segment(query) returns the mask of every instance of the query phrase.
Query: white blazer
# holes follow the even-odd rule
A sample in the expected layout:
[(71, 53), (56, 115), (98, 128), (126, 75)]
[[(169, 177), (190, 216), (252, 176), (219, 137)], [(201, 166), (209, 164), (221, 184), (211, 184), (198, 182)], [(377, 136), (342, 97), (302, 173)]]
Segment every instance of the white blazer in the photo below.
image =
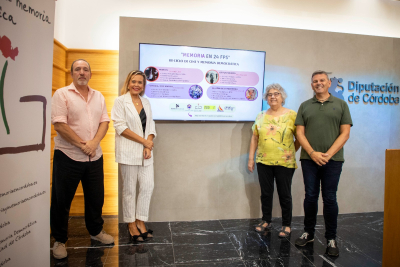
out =
[(128, 128), (135, 133), (143, 138), (147, 139), (150, 134), (156, 136), (155, 125), (152, 116), (151, 108), (149, 100), (146, 98), (139, 96), (146, 114), (146, 127), (144, 135), (140, 117), (133, 103), (129, 92), (124, 95), (117, 97), (111, 112), (111, 119), (113, 120), (116, 133), (115, 136), (115, 156), (116, 162), (123, 164), (147, 166), (153, 164), (153, 152), (150, 159), (144, 159), (143, 152), (144, 146), (141, 144), (121, 136), (121, 133)]

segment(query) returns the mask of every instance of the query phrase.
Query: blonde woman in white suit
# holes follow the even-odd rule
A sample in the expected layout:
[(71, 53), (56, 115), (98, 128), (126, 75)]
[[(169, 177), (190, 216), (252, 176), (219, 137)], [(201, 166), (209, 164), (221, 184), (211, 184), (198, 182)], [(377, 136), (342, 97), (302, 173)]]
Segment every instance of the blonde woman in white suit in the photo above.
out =
[[(146, 77), (143, 72), (134, 70), (129, 73), (121, 90), (121, 95), (115, 101), (111, 114), (111, 119), (113, 120), (116, 133), (115, 138), (115, 156), (118, 163), (123, 182), (123, 219), (128, 225), (131, 240), (134, 242), (142, 242), (146, 239), (152, 237), (152, 231), (146, 228), (144, 221), (148, 221), (150, 201), (154, 186), (154, 180), (153, 157), (152, 153), (153, 145), (153, 139), (156, 137), (155, 124), (152, 118), (151, 106), (148, 99), (141, 97), (144, 95), (146, 83)], [(136, 203), (136, 187), (137, 181), (139, 184), (139, 193)]]

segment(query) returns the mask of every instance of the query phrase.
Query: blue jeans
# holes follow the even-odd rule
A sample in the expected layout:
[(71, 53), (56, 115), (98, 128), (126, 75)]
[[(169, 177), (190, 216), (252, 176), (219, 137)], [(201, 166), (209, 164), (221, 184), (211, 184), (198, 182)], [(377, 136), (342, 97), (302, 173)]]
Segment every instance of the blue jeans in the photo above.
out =
[(320, 166), (311, 160), (301, 160), (305, 190), (304, 210), (305, 214), (304, 223), (304, 230), (312, 236), (314, 236), (318, 210), (318, 202), (320, 187), (321, 187), (323, 202), (323, 212), (326, 230), (325, 233), (325, 238), (328, 240), (336, 238), (338, 207), (336, 195), (341, 172), (342, 168), (343, 162), (330, 160), (326, 165)]

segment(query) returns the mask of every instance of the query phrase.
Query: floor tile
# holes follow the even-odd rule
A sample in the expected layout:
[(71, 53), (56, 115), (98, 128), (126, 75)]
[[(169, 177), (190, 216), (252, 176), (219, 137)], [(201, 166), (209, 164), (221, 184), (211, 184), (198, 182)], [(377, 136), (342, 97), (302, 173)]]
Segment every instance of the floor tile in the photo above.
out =
[[(315, 237), (315, 241), (303, 247), (295, 247), (294, 242), (303, 232), (303, 216), (292, 217), (292, 234), (287, 238), (279, 238), (278, 233), (281, 228), (281, 218), (272, 218), (272, 229), (263, 233), (254, 232), (255, 225), (259, 223), (260, 219), (222, 220), (182, 222), (162, 222), (146, 223), (147, 227), (154, 231), (154, 237), (141, 244), (130, 244), (126, 224), (118, 222), (117, 216), (104, 216), (104, 230), (115, 238), (115, 244), (111, 246), (105, 246), (99, 242), (91, 240), (86, 228), (83, 217), (71, 217), (69, 221), (69, 239), (67, 243), (68, 258), (61, 260), (56, 260), (50, 255), (51, 266), (104, 266), (109, 267), (132, 266), (170, 266), (174, 267), (239, 266), (323, 266), (328, 267), (335, 266), (339, 267), (350, 266), (381, 266), (382, 256), (383, 230), (383, 212), (348, 214), (339, 215), (338, 222), (337, 240), (340, 251), (340, 257), (331, 257), (325, 254), (326, 248), (326, 241), (324, 237), (325, 228), (323, 216), (317, 216), (317, 223)], [(51, 247), (55, 241), (51, 236)]]
[(237, 219), (235, 220), (220, 220), (220, 222), (222, 225), (224, 230), (229, 231), (253, 231), (256, 225), (260, 223), (262, 221), (259, 219)]
[(179, 222), (171, 222), (171, 230), (173, 235), (175, 234), (196, 233), (209, 233), (220, 232), (224, 232), (224, 230), (219, 220), (213, 220), (211, 221), (201, 221)]
[(114, 236), (114, 244), (108, 245), (102, 243), (98, 241), (94, 240), (89, 237), (75, 238), (69, 238), (66, 244), (66, 247), (69, 248), (79, 248), (98, 247), (103, 247), (107, 248), (112, 247), (118, 245), (118, 237), (116, 236)]
[(338, 225), (360, 225), (368, 225), (370, 224), (375, 225), (379, 223), (383, 223), (383, 213), (381, 212), (373, 212), (369, 213), (360, 213), (344, 214), (340, 214), (338, 217)]
[(106, 259), (108, 253), (107, 248), (81, 248), (75, 249), (67, 249), (68, 256), (66, 259), (58, 260), (54, 259), (51, 255), (50, 262), (50, 266), (71, 266), (75, 267), (86, 266), (92, 266), (96, 267), (98, 266), (102, 266)]
[(221, 267), (246, 267), (245, 263), (241, 260), (229, 260), (227, 261), (208, 262), (202, 263), (183, 264), (177, 264), (174, 266), (179, 267), (206, 267), (210, 266)]
[(221, 244), (211, 244), (189, 245), (173, 245), (174, 249), (175, 261), (176, 264), (183, 263), (200, 263), (220, 261), (239, 260), (241, 259), (238, 254), (232, 243), (225, 243)]
[(300, 255), (297, 255), (294, 257), (279, 258), (273, 259), (262, 259), (251, 261), (245, 261), (246, 267), (290, 267), (288, 266), (297, 267), (314, 267), (315, 265), (311, 262), (304, 256)]
[(382, 264), (383, 239), (383, 232), (379, 233), (379, 232), (369, 230), (368, 228), (362, 225), (352, 226), (343, 226), (338, 229), (337, 234), (342, 240), (344, 240), (353, 247), (360, 251), (368, 257), (376, 261), (377, 263)]
[(142, 244), (140, 245), (127, 245), (119, 246), (119, 256), (113, 256), (109, 255), (105, 263), (110, 266), (110, 265), (118, 263), (118, 267), (131, 266), (169, 266), (174, 265), (173, 249), (171, 244), (153, 245)]
[(316, 266), (325, 266), (329, 267), (333, 266), (340, 267), (357, 266), (368, 267), (378, 267), (382, 266), (382, 265), (370, 260), (365, 258), (362, 254), (356, 253), (345, 255), (342, 253), (339, 257), (335, 258), (336, 257), (330, 257), (326, 255), (319, 255), (314, 257), (314, 261), (312, 261), (315, 265)]
[(202, 232), (200, 233), (193, 233), (177, 234), (173, 235), (172, 239), (174, 245), (198, 245), (205, 244), (203, 245), (214, 244), (227, 244), (232, 245), (231, 241), (228, 236), (227, 233), (223, 232), (207, 233)]
[(295, 255), (302, 255), (286, 238), (278, 238), (278, 231), (273, 230), (271, 231), (266, 231), (265, 233), (261, 234), (254, 231), (250, 232), (236, 231), (232, 231), (228, 233), (231, 240), (241, 257), (246, 261), (250, 260), (267, 259), (271, 259), (283, 257), (289, 257)]

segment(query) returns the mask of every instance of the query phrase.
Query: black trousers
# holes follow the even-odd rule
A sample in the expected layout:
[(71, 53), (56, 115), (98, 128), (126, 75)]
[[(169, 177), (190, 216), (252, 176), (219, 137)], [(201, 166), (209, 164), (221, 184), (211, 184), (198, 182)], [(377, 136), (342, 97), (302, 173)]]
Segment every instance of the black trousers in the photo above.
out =
[(72, 201), (79, 183), (81, 180), (84, 193), (85, 215), (85, 219), (86, 227), (90, 235), (94, 236), (99, 234), (103, 228), (102, 209), (104, 201), (104, 183), (103, 156), (97, 160), (92, 162), (79, 162), (71, 159), (59, 150), (54, 150), (53, 164), (52, 187), (50, 218), (51, 233), (57, 242), (65, 243), (68, 239), (68, 226), (69, 214)]
[(263, 215), (262, 220), (271, 223), (273, 201), (274, 185), (274, 178), (275, 178), (278, 194), (282, 212), (282, 226), (290, 226), (292, 218), (292, 198), (291, 191), (292, 179), (294, 174), (295, 168), (288, 168), (281, 166), (273, 166), (265, 165), (261, 163), (257, 163), (258, 176), (261, 189), (261, 197), (262, 211)]

